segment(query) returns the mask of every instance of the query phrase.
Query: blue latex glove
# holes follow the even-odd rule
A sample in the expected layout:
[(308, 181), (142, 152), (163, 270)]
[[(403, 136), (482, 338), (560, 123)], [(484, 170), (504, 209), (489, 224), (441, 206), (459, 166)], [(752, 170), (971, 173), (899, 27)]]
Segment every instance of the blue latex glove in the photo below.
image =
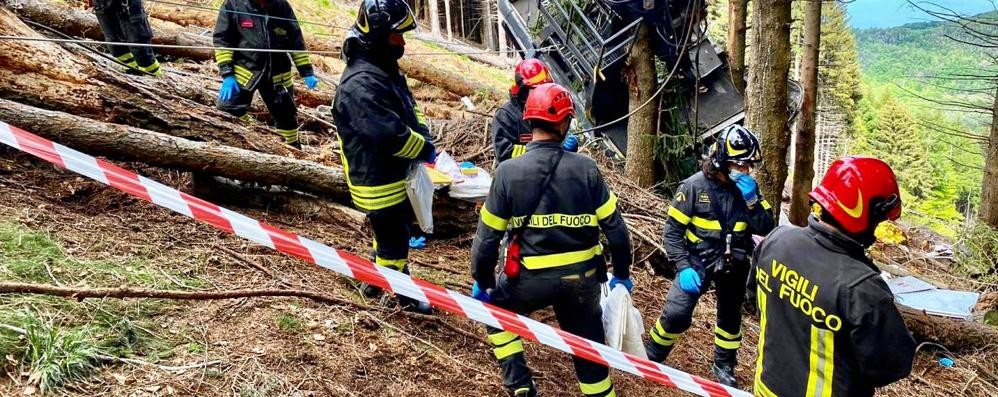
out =
[(426, 239), (424, 235), (419, 237), (411, 237), (409, 241), (409, 247), (413, 249), (425, 249), (427, 244), (426, 243)]
[(677, 279), (682, 290), (687, 293), (700, 295), (701, 291), (701, 280), (699, 275), (696, 270), (691, 267), (688, 267), (679, 272)]
[(578, 143), (578, 139), (574, 134), (569, 134), (563, 142), (563, 149), (570, 152), (577, 152), (579, 147)]
[(487, 291), (480, 289), (478, 282), (475, 282), (472, 287), (471, 296), (475, 299), (485, 303), (488, 303), (491, 299), (491, 298)]
[(437, 153), (435, 148), (433, 148), (426, 158), (423, 159), (426, 163), (433, 164), (435, 163), (437, 157)]
[(240, 92), (240, 89), (235, 76), (226, 76), (223, 80), (219, 93), (219, 100), (224, 101), (222, 102), (229, 101), (236, 94)]
[(749, 174), (740, 173), (734, 181), (741, 192), (746, 203), (753, 205), (758, 199), (758, 185), (755, 179)]
[(619, 279), (614, 276), (610, 278), (609, 285), (611, 291), (615, 286), (620, 285), (626, 288), (629, 294), (631, 293), (633, 288), (633, 281), (630, 279)]
[(313, 90), (317, 88), (319, 81), (314, 75), (304, 76), (304, 80), (308, 89)]

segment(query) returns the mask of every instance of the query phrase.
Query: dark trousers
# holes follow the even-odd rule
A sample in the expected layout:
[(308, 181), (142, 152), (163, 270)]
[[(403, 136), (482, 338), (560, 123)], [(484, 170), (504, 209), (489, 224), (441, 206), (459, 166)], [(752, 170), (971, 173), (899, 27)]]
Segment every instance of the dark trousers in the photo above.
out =
[[(708, 272), (702, 283), (702, 291), (706, 291), (712, 282), (715, 286), (717, 303), (715, 334), (715, 362), (735, 365), (737, 358), (737, 350), (740, 346), (742, 337), (741, 330), (741, 309), (745, 296), (746, 279), (748, 274), (748, 264), (736, 265), (730, 273), (716, 274)], [(666, 304), (660, 317), (650, 331), (651, 347), (654, 351), (649, 352), (650, 356), (667, 355), (679, 338), (692, 324), (692, 316), (701, 294), (690, 294), (679, 288), (678, 275), (668, 292)]]
[[(494, 305), (525, 315), (552, 305), (561, 329), (579, 336), (600, 343), (605, 342), (599, 298), (601, 281), (595, 269), (588, 269), (574, 265), (572, 269), (553, 269), (541, 271), (523, 271), (517, 280), (509, 280), (503, 275), (499, 278), (493, 301)], [(486, 326), (489, 340), (503, 373), (503, 383), (513, 395), (536, 396), (531, 372), (526, 363), (521, 338), (514, 333)], [(609, 377), (608, 367), (573, 356), (573, 364), (583, 394), (589, 396), (606, 396), (615, 393)]]
[(258, 91), (274, 120), (277, 131), (284, 138), (286, 143), (293, 143), (298, 141), (298, 125), (297, 110), (293, 95), (293, 88), (278, 84), (273, 84), (268, 77), (264, 76), (257, 86), (255, 90), (250, 90), (240, 85), (240, 91), (228, 101), (219, 103), (219, 109), (241, 118), (247, 115), (254, 96), (254, 92)]
[[(124, 42), (140, 44), (150, 44), (153, 36), (148, 20), (140, 0), (94, 0), (94, 10), (106, 40), (112, 42)], [(125, 64), (135, 63), (138, 67), (148, 68), (156, 61), (153, 49), (149, 47), (131, 47), (116, 45), (109, 45), (109, 50), (114, 57)]]
[(406, 264), (408, 255), (410, 232), (409, 227), (412, 217), (412, 210), (409, 201), (405, 201), (390, 207), (368, 212), (367, 217), (371, 224), (374, 234), (374, 260), (377, 265), (389, 267), (401, 271), (407, 268)]

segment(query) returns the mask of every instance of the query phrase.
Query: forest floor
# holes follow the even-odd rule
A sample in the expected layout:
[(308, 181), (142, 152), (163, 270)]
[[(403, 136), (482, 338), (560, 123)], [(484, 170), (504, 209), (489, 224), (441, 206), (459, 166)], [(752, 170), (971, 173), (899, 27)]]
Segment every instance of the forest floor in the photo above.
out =
[[(123, 286), (199, 291), (257, 288), (291, 288), (318, 292), (344, 300), (344, 304), (322, 304), (298, 298), (252, 298), (210, 301), (122, 300), (73, 300), (40, 296), (0, 295), (0, 395), (143, 396), (467, 396), (502, 396), (505, 392), (482, 326), (451, 315), (420, 316), (398, 311), (391, 296), (376, 302), (364, 300), (351, 280), (248, 242), (6, 148), (0, 148), (0, 279), (83, 288)], [(998, 373), (998, 350), (992, 349), (957, 353), (957, 368), (941, 368), (933, 351), (920, 353), (912, 376), (882, 391), (885, 396), (997, 395), (994, 378), (970, 363)], [(460, 97), (428, 84), (414, 84), (414, 92), (439, 132), (447, 136), (442, 145), (460, 158), (490, 164), (487, 118), (461, 110)], [(349, 219), (320, 219), (309, 213), (233, 207), (236, 211), (364, 257), (369, 252), (370, 230)], [(468, 294), (471, 234), (445, 239), (430, 239), (427, 249), (410, 252), (414, 276)], [(697, 308), (693, 327), (685, 333), (667, 364), (709, 379), (713, 347), (714, 298), (711, 290)], [(553, 396), (579, 395), (569, 356), (530, 342), (525, 350), (541, 392)], [(636, 265), (634, 298), (648, 326), (658, 315), (671, 281), (653, 274), (647, 265)], [(455, 55), (434, 60), (435, 64), (502, 91), (508, 73)], [(754, 372), (759, 323), (746, 316), (737, 377), (747, 389)], [(618, 395), (642, 396), (686, 394), (615, 371)], [(351, 15), (341, 3), (300, 6), (299, 17), (348, 25)], [(132, 163), (123, 166), (186, 192), (193, 191), (189, 174)], [(306, 157), (325, 164), (339, 163), (328, 131), (310, 131)], [(175, 62), (165, 66), (213, 76), (210, 65)], [(532, 318), (556, 325), (551, 310), (532, 314)], [(2, 325), (29, 329), (29, 336), (18, 335)], [(337, 66), (332, 63), (321, 66), (324, 72), (337, 76)], [(52, 390), (39, 390), (38, 383), (53, 385)], [(482, 110), (496, 107), (485, 100)]]

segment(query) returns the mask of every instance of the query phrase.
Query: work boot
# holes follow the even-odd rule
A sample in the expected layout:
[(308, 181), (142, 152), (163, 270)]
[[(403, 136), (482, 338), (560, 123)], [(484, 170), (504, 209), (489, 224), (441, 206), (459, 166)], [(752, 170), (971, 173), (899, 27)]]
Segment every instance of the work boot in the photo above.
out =
[(649, 340), (650, 341), (645, 342), (645, 347), (649, 360), (654, 362), (663, 363), (671, 352), (674, 346), (661, 346)]
[(736, 381), (734, 365), (715, 362), (712, 367), (712, 371), (720, 384), (738, 389), (737, 379)]
[(296, 149), (301, 150), (302, 148), (300, 141), (296, 141), (294, 142), (288, 143), (286, 144)]
[(416, 313), (423, 314), (432, 314), (432, 307), (429, 303), (421, 302), (417, 300), (397, 294), (396, 296), (403, 310)]
[(372, 300), (380, 298), (383, 293), (382, 289), (376, 286), (366, 283), (361, 283), (361, 291), (363, 295), (367, 298)]
[(514, 390), (510, 390), (510, 395), (514, 397), (536, 397), (537, 393), (536, 386), (532, 380), (529, 386), (525, 387), (518, 388)]

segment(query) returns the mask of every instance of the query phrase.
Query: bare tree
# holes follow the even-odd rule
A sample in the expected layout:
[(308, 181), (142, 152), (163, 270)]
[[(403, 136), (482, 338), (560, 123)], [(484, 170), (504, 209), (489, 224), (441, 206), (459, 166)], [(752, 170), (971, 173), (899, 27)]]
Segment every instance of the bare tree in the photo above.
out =
[(814, 175), (814, 157), (818, 72), (819, 50), (820, 45), (822, 0), (805, 0), (804, 5), (804, 39), (801, 64), (801, 77), (803, 88), (803, 99), (800, 117), (797, 124), (794, 168), (789, 218), (791, 223), (801, 226), (806, 225), (809, 212), (809, 202), (808, 195), (812, 187)]
[(791, 137), (788, 122), (788, 76), (790, 65), (790, 42), (791, 0), (770, 0), (768, 1), (754, 1), (751, 6), (753, 23), (748, 83), (746, 93), (746, 122), (750, 129), (760, 134), (764, 161), (758, 172), (760, 187), (764, 195), (774, 201), (775, 205), (781, 202), (783, 189), (788, 173), (787, 159)]

